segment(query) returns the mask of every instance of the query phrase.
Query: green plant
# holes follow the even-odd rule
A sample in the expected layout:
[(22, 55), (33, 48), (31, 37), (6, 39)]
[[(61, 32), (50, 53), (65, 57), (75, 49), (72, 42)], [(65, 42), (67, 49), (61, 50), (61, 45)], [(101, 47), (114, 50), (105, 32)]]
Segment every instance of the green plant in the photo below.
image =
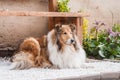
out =
[(113, 31), (118, 32), (120, 32), (120, 24), (114, 24), (114, 25), (113, 29), (112, 27)]
[(58, 11), (61, 12), (69, 12), (70, 11), (70, 7), (69, 9), (68, 4), (69, 0), (58, 0)]
[[(99, 59), (105, 59), (103, 58), (114, 59), (120, 59), (120, 31), (117, 29), (120, 27), (116, 27), (116, 25), (113, 26), (113, 27), (106, 30), (102, 30), (102, 31), (99, 29), (101, 26), (105, 26), (105, 24), (101, 22), (98, 22), (98, 20), (95, 24), (95, 25), (91, 30), (89, 35), (88, 38), (84, 39), (83, 46), (84, 44), (84, 48), (88, 56), (92, 56)], [(91, 35), (95, 37), (91, 38), (90, 37)], [(92, 34), (95, 33), (95, 35)]]

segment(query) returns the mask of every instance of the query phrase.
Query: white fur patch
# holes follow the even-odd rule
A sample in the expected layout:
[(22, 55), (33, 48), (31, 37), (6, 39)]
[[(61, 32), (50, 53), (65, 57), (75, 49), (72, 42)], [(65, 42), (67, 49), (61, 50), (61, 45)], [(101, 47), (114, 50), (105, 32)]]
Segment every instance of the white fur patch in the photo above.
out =
[(50, 31), (52, 32), (49, 32), (47, 37), (48, 41), (48, 47), (49, 59), (54, 65), (59, 67), (60, 68), (79, 68), (84, 64), (82, 63), (86, 63), (85, 62), (86, 57), (85, 52), (79, 42), (76, 36), (75, 36), (77, 44), (77, 47), (80, 48), (76, 51), (72, 49), (72, 46), (66, 45), (64, 51), (62, 52), (58, 51), (57, 46), (56, 44), (53, 44), (52, 37), (53, 33), (54, 35), (54, 30)]
[(66, 44), (69, 44), (67, 45), (71, 44), (71, 39), (68, 39), (66, 42)]
[(27, 69), (33, 67), (34, 64), (33, 61), (30, 60), (29, 57), (33, 56), (29, 53), (25, 53), (22, 51), (18, 52), (13, 58), (13, 62), (10, 67), (10, 69)]

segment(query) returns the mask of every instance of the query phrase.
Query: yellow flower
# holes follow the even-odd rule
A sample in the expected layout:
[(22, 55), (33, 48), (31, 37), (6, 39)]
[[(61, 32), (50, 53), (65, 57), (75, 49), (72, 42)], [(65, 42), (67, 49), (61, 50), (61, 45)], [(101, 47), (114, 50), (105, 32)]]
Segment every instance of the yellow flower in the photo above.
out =
[(85, 18), (83, 18), (83, 39), (86, 39), (88, 34), (88, 30), (86, 29), (88, 29), (88, 25), (89, 21)]

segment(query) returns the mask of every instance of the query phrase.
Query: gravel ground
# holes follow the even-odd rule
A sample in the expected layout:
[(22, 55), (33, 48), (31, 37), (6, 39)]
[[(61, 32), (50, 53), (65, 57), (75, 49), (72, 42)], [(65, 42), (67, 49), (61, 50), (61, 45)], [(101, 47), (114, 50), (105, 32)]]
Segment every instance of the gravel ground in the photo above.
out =
[(0, 80), (43, 80), (41, 79), (47, 80), (45, 79), (49, 80), (48, 79), (54, 80), (52, 79), (59, 79), (78, 77), (94, 75), (100, 74), (101, 72), (105, 73), (105, 72), (109, 73), (107, 72), (120, 72), (120, 63), (116, 62), (103, 61), (99, 61), (95, 62), (97, 61), (86, 63), (87, 67), (88, 66), (87, 68), (83, 68), (83, 67), (79, 69), (45, 69), (37, 68), (33, 68), (26, 70), (9, 70), (11, 62), (9, 62), (9, 59), (6, 60), (2, 58), (0, 58)]

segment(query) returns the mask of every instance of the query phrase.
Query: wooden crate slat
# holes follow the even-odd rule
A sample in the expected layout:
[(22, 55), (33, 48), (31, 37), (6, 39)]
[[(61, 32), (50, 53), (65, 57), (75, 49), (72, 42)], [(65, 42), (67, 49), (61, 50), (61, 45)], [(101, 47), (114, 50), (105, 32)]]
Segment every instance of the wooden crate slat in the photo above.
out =
[(86, 13), (81, 13), (67, 12), (44, 12), (30, 11), (0, 11), (0, 16), (34, 16), (47, 17), (87, 17), (90, 15)]

